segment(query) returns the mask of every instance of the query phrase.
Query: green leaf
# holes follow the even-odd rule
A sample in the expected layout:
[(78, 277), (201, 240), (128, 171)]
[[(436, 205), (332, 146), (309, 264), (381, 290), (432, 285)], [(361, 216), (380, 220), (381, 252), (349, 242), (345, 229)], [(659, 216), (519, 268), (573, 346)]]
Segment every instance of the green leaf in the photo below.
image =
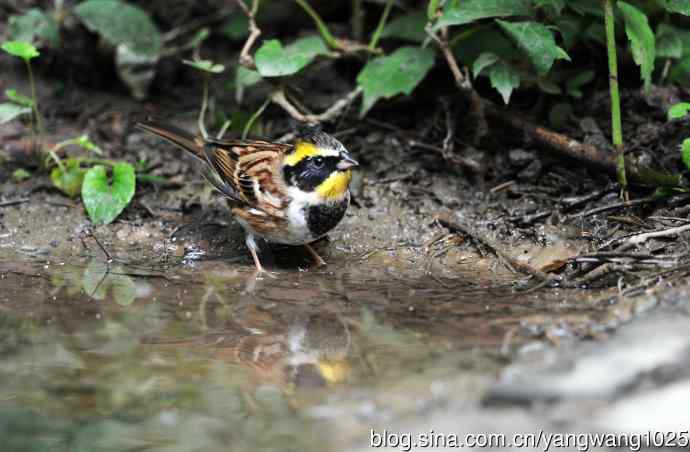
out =
[(261, 81), (262, 79), (261, 75), (256, 71), (251, 70), (246, 68), (242, 66), (238, 66), (235, 78), (235, 97), (238, 104), (241, 104), (244, 96), (245, 89), (254, 85)]
[(91, 220), (97, 224), (109, 224), (121, 213), (131, 200), (135, 191), (136, 178), (133, 166), (128, 163), (118, 163), (113, 166), (112, 175), (112, 184), (109, 184), (105, 166), (98, 165), (88, 170), (85, 175), (82, 188), (82, 199)]
[(53, 17), (36, 8), (32, 8), (22, 15), (14, 15), (9, 18), (8, 26), (9, 36), (11, 40), (29, 42), (44, 41), (55, 47), (58, 47), (60, 41), (58, 24)]
[(546, 74), (552, 66), (555, 60), (560, 59), (570, 60), (569, 56), (563, 49), (556, 45), (555, 39), (552, 31), (542, 24), (535, 22), (508, 22), (497, 19), (498, 23), (518, 46), (528, 57), (530, 61), (540, 75)]
[(20, 182), (27, 179), (31, 177), (31, 173), (30, 173), (26, 170), (22, 168), (19, 168), (12, 172), (13, 178), (15, 181)]
[(392, 55), (378, 57), (370, 60), (357, 76), (357, 83), (363, 90), (363, 100), (359, 115), (364, 116), (367, 112), (380, 97), (389, 98), (398, 94), (410, 94), (415, 87), (420, 83), (434, 64), (434, 51), (428, 48), (416, 47), (400, 47)]
[(429, 0), (429, 2), (427, 6), (427, 17), (429, 21), (431, 21), (435, 19), (440, 4), (442, 0)]
[(97, 33), (113, 45), (123, 44), (129, 48), (133, 53), (150, 56), (157, 56), (161, 49), (161, 33), (144, 10), (136, 6), (116, 0), (87, 0), (77, 5), (74, 10), (76, 14), (90, 31)]
[(188, 65), (198, 70), (205, 72), (216, 74), (222, 73), (225, 69), (225, 66), (221, 64), (217, 64), (210, 60), (183, 60), (182, 63)]
[(26, 107), (32, 108), (34, 104), (34, 100), (29, 97), (20, 94), (14, 89), (9, 89), (5, 91), (6, 97), (13, 102), (19, 105)]
[(592, 16), (603, 19), (604, 17), (604, 13), (601, 0), (567, 0), (567, 6), (574, 11), (583, 16)]
[(558, 95), (562, 94), (562, 90), (559, 85), (555, 81), (548, 78), (540, 78), (536, 81), (539, 87), (543, 92), (553, 95)]
[(530, 6), (530, 0), (452, 0), (447, 2), (443, 10), (442, 16), (434, 27), (434, 29), (438, 29), (444, 26), (459, 25), (470, 23), (481, 19), (499, 17), (530, 15), (531, 11)]
[(665, 0), (664, 6), (668, 11), (682, 14), (690, 16), (690, 1), (686, 0)]
[(665, 58), (680, 59), (683, 55), (683, 42), (680, 36), (676, 32), (675, 28), (665, 23), (660, 23), (657, 29), (656, 36), (656, 58)]
[(645, 89), (650, 87), (652, 79), (652, 73), (654, 69), (655, 55), (655, 37), (653, 32), (649, 25), (647, 16), (635, 7), (623, 1), (618, 1), (617, 6), (622, 13), (625, 21), (625, 30), (630, 42), (634, 61), (640, 68), (641, 72), (641, 76), (644, 82)]
[(674, 104), (670, 107), (667, 113), (667, 119), (670, 121), (676, 119), (684, 118), (690, 111), (690, 103), (686, 102), (682, 102)]
[(20, 116), (24, 114), (31, 114), (31, 108), (21, 106), (14, 103), (0, 103), (0, 125), (15, 119)]
[(508, 104), (513, 90), (519, 87), (520, 83), (520, 75), (515, 69), (504, 62), (500, 62), (490, 67), (489, 77), (492, 85), (501, 95), (505, 103)]
[(94, 143), (90, 139), (87, 134), (84, 134), (73, 140), (75, 144), (81, 147), (86, 150), (102, 156), (103, 151)]
[(483, 70), (491, 66), (496, 63), (500, 59), (497, 55), (492, 52), (484, 52), (477, 57), (472, 66), (473, 77), (477, 77), (481, 74)]
[(534, 0), (534, 6), (540, 9), (544, 9), (548, 12), (555, 16), (561, 16), (562, 12), (566, 5), (564, 0)]
[(596, 74), (594, 70), (587, 70), (580, 73), (571, 78), (566, 81), (566, 90), (569, 95), (576, 98), (581, 98), (583, 94), (581, 88), (585, 85), (589, 83), (594, 79)]
[(13, 56), (21, 58), (27, 61), (39, 56), (40, 54), (38, 51), (31, 43), (23, 41), (7, 41), (2, 44), (1, 48), (6, 52)]
[(241, 40), (245, 38), (249, 33), (249, 25), (248, 18), (241, 12), (237, 12), (239, 13), (234, 14), (222, 28), (221, 31), (222, 34), (234, 40)]
[(296, 73), (306, 66), (318, 55), (328, 54), (328, 51), (322, 39), (316, 36), (312, 36), (299, 39), (284, 48), (279, 40), (271, 40), (265, 41), (261, 47), (257, 50), (255, 57), (255, 64), (260, 75), (264, 77), (274, 77), (291, 75)]
[(690, 170), (690, 138), (686, 138), (682, 143), (681, 148), (681, 156), (682, 160), (686, 167), (686, 168)]
[(396, 18), (386, 25), (381, 35), (382, 38), (390, 38), (404, 40), (413, 42), (422, 43), (427, 37), (425, 30), (427, 19), (426, 14), (422, 11), (417, 11), (410, 14), (404, 15)]
[(53, 168), (50, 175), (53, 185), (69, 197), (76, 197), (81, 191), (83, 181), (85, 172), (80, 166), (79, 160), (70, 157), (63, 166), (64, 171), (60, 166)]

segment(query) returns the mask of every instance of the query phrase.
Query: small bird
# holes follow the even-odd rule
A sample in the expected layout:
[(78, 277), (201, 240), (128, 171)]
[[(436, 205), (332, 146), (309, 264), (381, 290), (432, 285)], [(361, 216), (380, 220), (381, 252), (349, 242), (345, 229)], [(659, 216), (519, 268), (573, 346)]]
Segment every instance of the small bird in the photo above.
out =
[(341, 221), (350, 203), (349, 185), (352, 177), (352, 169), (358, 165), (339, 141), (321, 130), (319, 126), (304, 126), (299, 129), (294, 145), (256, 140), (223, 140), (199, 137), (173, 126), (153, 121), (137, 123), (138, 128), (162, 138), (186, 150), (206, 164), (205, 178), (228, 200), (231, 211), (246, 233), (246, 244), (253, 258), (258, 274), (265, 272), (257, 253), (256, 236), (273, 243), (292, 245), (304, 245), (319, 266), (326, 264), (309, 244), (323, 237)]

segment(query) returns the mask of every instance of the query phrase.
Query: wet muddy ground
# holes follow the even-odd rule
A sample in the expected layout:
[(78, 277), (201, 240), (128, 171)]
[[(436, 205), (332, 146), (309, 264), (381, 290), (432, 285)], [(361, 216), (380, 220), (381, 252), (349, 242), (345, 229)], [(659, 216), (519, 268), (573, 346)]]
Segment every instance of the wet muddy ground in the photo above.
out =
[[(11, 180), (11, 170), (26, 163), (20, 123), (0, 130), (6, 160), (0, 166), (0, 431), (7, 450), (94, 451), (360, 450), (368, 448), (372, 432), (490, 433), (687, 431), (690, 358), (687, 231), (641, 243), (631, 255), (630, 237), (687, 224), (687, 195), (652, 200), (626, 208), (606, 176), (579, 165), (563, 163), (502, 130), (504, 148), (477, 150), (463, 143), (463, 165), (445, 158), (434, 144), (443, 139), (443, 117), (419, 110), (419, 127), (386, 111), (374, 112), (372, 120), (332, 126), (362, 165), (353, 185), (354, 204), (339, 227), (317, 246), (329, 265), (318, 269), (301, 248), (264, 247), (262, 256), (274, 276), (256, 280), (240, 229), (228, 215), (223, 201), (209, 190), (191, 162), (166, 145), (132, 130), (130, 121), (153, 111), (193, 131), (196, 96), (170, 99), (160, 95), (141, 105), (120, 94), (70, 90), (49, 116), (56, 142), (86, 129), (111, 157), (148, 161), (155, 175), (168, 178), (169, 186), (139, 185), (135, 200), (112, 225), (92, 227), (81, 204), (58, 193), (43, 175), (19, 183)], [(277, 138), (286, 129), (280, 110), (268, 110), (264, 130)], [(679, 135), (650, 125), (640, 135), (656, 130), (671, 150)], [(0, 87), (21, 86), (20, 68), (4, 63), (12, 75)], [(600, 137), (602, 128), (582, 127), (579, 138)], [(39, 87), (45, 97), (55, 100), (50, 78)], [(70, 104), (90, 106), (77, 112)], [(632, 197), (650, 197), (643, 189)]]

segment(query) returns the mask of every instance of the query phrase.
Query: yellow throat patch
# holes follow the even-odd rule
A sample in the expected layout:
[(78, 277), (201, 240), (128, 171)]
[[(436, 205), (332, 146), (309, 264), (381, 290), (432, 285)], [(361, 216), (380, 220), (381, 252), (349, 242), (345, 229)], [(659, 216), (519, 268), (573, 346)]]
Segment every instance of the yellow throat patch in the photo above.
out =
[(348, 170), (346, 171), (339, 171), (332, 173), (329, 177), (316, 187), (316, 191), (319, 196), (328, 200), (336, 200), (342, 197), (346, 192), (352, 177), (352, 172)]
[(297, 164), (302, 160), (307, 157), (314, 156), (319, 154), (318, 148), (314, 144), (303, 141), (299, 141), (296, 145), (294, 150), (290, 153), (286, 155), (284, 159), (284, 163), (290, 166), (293, 166)]

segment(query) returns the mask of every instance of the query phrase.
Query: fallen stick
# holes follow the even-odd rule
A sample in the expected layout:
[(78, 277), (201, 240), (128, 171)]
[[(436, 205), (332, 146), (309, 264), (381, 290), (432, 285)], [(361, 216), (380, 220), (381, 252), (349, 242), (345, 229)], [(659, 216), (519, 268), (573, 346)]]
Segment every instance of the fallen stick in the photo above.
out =
[[(528, 137), (545, 147), (565, 156), (584, 162), (590, 166), (615, 176), (617, 169), (615, 155), (611, 152), (605, 152), (590, 144), (584, 143), (544, 127), (533, 124), (529, 120), (493, 106), (487, 106), (486, 113), (494, 119), (507, 124), (516, 130), (524, 132)], [(639, 184), (657, 187), (678, 187), (686, 185), (680, 176), (669, 175), (652, 168), (642, 165), (631, 159), (626, 158), (626, 170), (630, 180)]]

